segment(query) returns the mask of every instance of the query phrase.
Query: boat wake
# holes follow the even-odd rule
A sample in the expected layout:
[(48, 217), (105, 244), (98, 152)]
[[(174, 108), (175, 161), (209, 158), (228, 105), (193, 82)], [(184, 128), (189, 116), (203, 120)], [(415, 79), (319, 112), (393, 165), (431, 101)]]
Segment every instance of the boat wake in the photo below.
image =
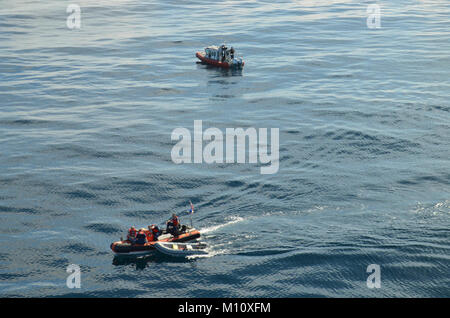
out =
[(208, 253), (207, 254), (195, 255), (190, 255), (185, 257), (188, 259), (206, 258), (208, 258), (224, 254), (228, 254), (226, 250), (214, 250), (216, 251), (209, 250), (209, 251), (207, 250)]
[(229, 218), (231, 219), (231, 220), (223, 224), (221, 224), (209, 227), (204, 228), (199, 230), (201, 234), (204, 234), (213, 232), (217, 230), (226, 226), (240, 222), (245, 220), (244, 218), (236, 216), (233, 216)]
[[(219, 247), (225, 244), (218, 244), (220, 245), (210, 246), (206, 249), (207, 253), (208, 254), (200, 255), (190, 255), (186, 257), (189, 259), (204, 258), (208, 258), (229, 253), (230, 251), (225, 248), (217, 249)], [(199, 230), (201, 234), (205, 234), (212, 233), (224, 227), (241, 222), (246, 220), (242, 217), (236, 216), (231, 216), (228, 221), (225, 222), (225, 223), (212, 226), (204, 228)]]

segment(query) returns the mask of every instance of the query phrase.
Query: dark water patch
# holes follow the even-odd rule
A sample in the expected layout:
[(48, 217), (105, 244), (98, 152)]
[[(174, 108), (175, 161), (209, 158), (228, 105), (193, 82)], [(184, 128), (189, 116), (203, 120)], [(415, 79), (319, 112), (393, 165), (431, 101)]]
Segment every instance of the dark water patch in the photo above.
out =
[(38, 209), (34, 208), (24, 208), (5, 206), (0, 206), (0, 213), (4, 212), (7, 213), (16, 213), (35, 214), (39, 214), (41, 213)]
[(98, 197), (94, 194), (83, 190), (77, 190), (73, 191), (65, 192), (65, 194), (68, 198), (73, 199), (83, 199), (88, 200), (97, 198)]
[(245, 186), (245, 190), (254, 189), (260, 187), (260, 183), (258, 182), (248, 182), (246, 188)]
[(225, 185), (225, 186), (233, 188), (240, 187), (244, 186), (245, 184), (244, 182), (237, 180), (231, 180), (233, 181), (228, 181), (224, 183)]
[(409, 185), (416, 185), (419, 183), (412, 180), (400, 180), (396, 183), (400, 183), (399, 184), (408, 186)]
[(11, 119), (9, 120), (0, 120), (0, 125), (5, 126), (20, 126), (35, 127), (39, 127), (48, 128), (49, 124), (54, 124), (54, 122), (46, 120), (40, 119)]
[[(32, 229), (36, 227), (37, 226), (33, 223), (28, 221), (23, 221), (19, 223), (21, 224), (23, 228)], [(16, 232), (17, 232), (17, 230), (13, 230)]]
[(332, 138), (335, 140), (344, 140), (342, 139), (349, 140), (364, 140), (375, 141), (379, 141), (378, 137), (363, 133), (360, 131), (346, 131), (342, 132), (342, 131), (336, 136)]
[(115, 153), (110, 151), (102, 151), (97, 149), (93, 149), (89, 147), (74, 144), (66, 143), (61, 143), (63, 144), (58, 144), (45, 147), (41, 152), (47, 153), (51, 153), (55, 155), (59, 153), (69, 158), (96, 158), (94, 159), (101, 158), (113, 158), (115, 155)]
[(22, 279), (31, 275), (31, 273), (0, 273), (0, 281), (4, 281), (8, 282), (16, 280)]
[(281, 156), (279, 160), (280, 162), (284, 162), (294, 158), (293, 156), (289, 155), (285, 155)]
[(328, 76), (331, 78), (335, 79), (346, 78), (351, 78), (355, 76), (351, 74), (329, 74)]
[(301, 100), (290, 100), (286, 102), (286, 104), (291, 105), (301, 105), (305, 103), (305, 101)]
[(128, 297), (130, 298), (139, 296), (143, 294), (143, 291), (139, 290), (133, 290), (125, 288), (113, 288), (109, 290), (104, 290), (88, 292), (81, 290), (78, 292), (65, 292), (61, 294), (55, 293), (48, 296), (50, 298), (116, 298), (119, 293), (124, 297)]
[(113, 234), (117, 234), (122, 232), (122, 230), (119, 226), (115, 225), (108, 224), (102, 223), (94, 223), (84, 226), (84, 228), (85, 228), (92, 231), (100, 233)]
[(450, 175), (437, 176), (435, 175), (422, 175), (424, 176), (419, 176), (409, 179), (404, 179), (397, 181), (397, 183), (408, 186), (417, 185), (421, 186), (428, 183), (433, 183), (446, 185), (450, 185)]
[(236, 97), (235, 95), (225, 94), (216, 94), (215, 96), (214, 94), (214, 99), (228, 99)]
[(182, 186), (183, 188), (190, 189), (195, 189), (203, 186), (207, 186), (216, 183), (215, 179), (210, 177), (198, 178), (197, 178), (193, 176), (192, 177), (179, 179), (180, 178), (166, 180), (169, 184), (177, 187)]
[(220, 195), (222, 196), (215, 197), (211, 199), (206, 203), (202, 206), (198, 206), (201, 208), (205, 208), (221, 206), (225, 203), (229, 202), (230, 198), (231, 200), (231, 195)]
[(288, 200), (292, 198), (294, 198), (299, 194), (293, 193), (278, 193), (280, 194), (273, 193), (269, 193), (267, 194), (268, 198), (272, 199), (281, 200)]
[(120, 49), (112, 47), (110, 47), (106, 51), (102, 46), (85, 46), (81, 47), (73, 46), (64, 46), (52, 48), (45, 48), (41, 49), (41, 52), (46, 53), (52, 55), (56, 55), (60, 54), (76, 56), (91, 56), (95, 57), (100, 55), (101, 56), (110, 56), (114, 57), (120, 54)]
[[(293, 277), (290, 279), (282, 279), (277, 281), (277, 283), (286, 286), (292, 285), (305, 286), (315, 288), (318, 286), (320, 286), (326, 282), (329, 289), (331, 289), (330, 294), (334, 291), (338, 293), (343, 290), (347, 289), (349, 290), (354, 289), (354, 285), (352, 282), (348, 282), (344, 277), (335, 272), (321, 271), (318, 270), (318, 272), (310, 273), (304, 273), (298, 277)], [(347, 276), (351, 277), (352, 273)]]
[(383, 266), (383, 270), (385, 277), (394, 281), (411, 281), (414, 276), (419, 277), (425, 277), (429, 280), (442, 278), (448, 271), (448, 267), (436, 266), (437, 265), (415, 263), (414, 261), (410, 261), (406, 258), (399, 259), (397, 264), (387, 264)]
[[(327, 131), (323, 136), (327, 138), (331, 138), (331, 137), (336, 135), (336, 132), (332, 131)], [(333, 139), (340, 139), (342, 138), (335, 137)]]
[[(11, 20), (33, 20), (38, 18), (39, 17), (34, 15), (16, 14), (0, 14), (0, 17), (1, 15), (3, 21), (6, 21), (11, 22)], [(15, 21), (14, 26), (17, 27), (17, 22), (16, 23)], [(24, 26), (19, 23), (19, 25)]]
[(116, 207), (121, 205), (121, 202), (114, 200), (99, 200), (101, 201), (96, 201), (96, 204), (105, 206), (110, 207)]
[(283, 191), (282, 187), (278, 186), (280, 185), (266, 183), (265, 185), (264, 183), (262, 187), (261, 187), (263, 191)]
[(111, 190), (112, 186), (113, 185), (109, 184), (113, 182), (110, 180), (102, 180), (101, 183), (89, 183), (82, 185), (86, 188), (93, 192), (102, 191), (106, 191)]
[(411, 153), (409, 154), (417, 153), (422, 148), (420, 144), (420, 143), (410, 141), (403, 139), (399, 139), (401, 140), (395, 140), (384, 142), (382, 144), (383, 148), (387, 149), (388, 152), (395, 151), (395, 152), (406, 153)]
[(216, 281), (222, 284), (228, 285), (239, 286), (241, 283), (242, 285), (242, 279), (241, 279), (237, 276), (230, 274), (213, 274), (206, 278), (210, 281)]
[(68, 244), (64, 246), (61, 248), (59, 249), (63, 252), (76, 253), (91, 253), (95, 252), (95, 249), (92, 248), (85, 244), (78, 242), (79, 243), (74, 243)]
[(83, 295), (82, 297), (86, 297), (105, 298), (112, 298), (117, 297), (118, 294), (131, 298), (139, 296), (145, 293), (141, 290), (132, 290), (128, 288), (113, 288), (115, 289), (104, 291), (97, 291), (88, 293)]
[(428, 110), (436, 110), (440, 111), (447, 112), (447, 113), (450, 112), (450, 106), (442, 105), (429, 105), (428, 108)]
[[(0, 23), (0, 27), (9, 28), (15, 28), (16, 26), (16, 24), (1, 22)], [(4, 16), (0, 14), (0, 17)]]
[(156, 183), (152, 182), (137, 180), (121, 180), (119, 181), (114, 181), (113, 183), (113, 187), (117, 189), (121, 189), (121, 191), (125, 191), (125, 190), (129, 191), (138, 192), (142, 191), (157, 192), (157, 187)]
[[(125, 196), (124, 195), (123, 200), (131, 201), (132, 202), (144, 204), (148, 204), (155, 200), (156, 198), (154, 197), (150, 199), (148, 197), (138, 196)], [(172, 198), (168, 196), (158, 195), (158, 200), (167, 200)]]
[(2, 176), (0, 179), (0, 184), (3, 185), (7, 186), (8, 185), (15, 184), (13, 183), (17, 182), (17, 178), (15, 177), (10, 177)]
[(137, 152), (129, 152), (121, 153), (121, 156), (126, 157), (134, 158), (139, 157), (153, 157), (157, 155), (155, 152), (149, 151), (139, 151)]
[(335, 131), (329, 131), (323, 134), (323, 138), (330, 138), (335, 141), (338, 142), (339, 148), (329, 147), (327, 153), (331, 155), (333, 153), (337, 154), (341, 157), (349, 157), (360, 156), (359, 153), (374, 156), (372, 155), (379, 156), (386, 155), (392, 153), (407, 153), (411, 154), (418, 153), (422, 147), (420, 143), (415, 142), (408, 140), (390, 136), (378, 134), (377, 135), (365, 133), (358, 131), (348, 131), (339, 130)]
[[(79, 292), (67, 292), (62, 294), (52, 293), (49, 294), (48, 298), (94, 298), (96, 297), (94, 293), (88, 293), (81, 291)], [(16, 296), (12, 296), (10, 297), (14, 297)]]
[(156, 212), (152, 212), (149, 207), (149, 210), (141, 210), (122, 212), (121, 214), (127, 217), (134, 218), (147, 218), (152, 216)]
[(450, 175), (435, 176), (431, 175), (425, 175), (415, 178), (415, 179), (417, 182), (418, 183), (428, 182), (445, 184), (446, 185), (450, 185)]
[(37, 261), (39, 264), (47, 266), (51, 268), (57, 269), (58, 268), (66, 268), (67, 265), (70, 264), (69, 260), (66, 258), (58, 257), (54, 255), (42, 254), (42, 255)]
[(358, 259), (363, 260), (359, 258), (364, 254), (355, 252), (348, 255), (337, 253), (333, 253), (325, 252), (321, 253), (315, 252), (302, 252), (298, 251), (289, 255), (288, 255), (277, 261), (284, 265), (284, 269), (290, 268), (294, 268), (300, 266), (314, 266), (332, 263), (338, 263), (342, 265), (347, 264), (353, 264), (351, 263)]

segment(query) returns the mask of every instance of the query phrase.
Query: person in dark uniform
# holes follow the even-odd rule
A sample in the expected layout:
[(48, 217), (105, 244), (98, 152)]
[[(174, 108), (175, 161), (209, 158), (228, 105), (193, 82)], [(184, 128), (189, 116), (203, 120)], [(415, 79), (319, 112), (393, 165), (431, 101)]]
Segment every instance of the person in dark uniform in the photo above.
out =
[(135, 244), (143, 244), (147, 243), (147, 239), (146, 230), (145, 228), (141, 228), (136, 236)]
[(180, 223), (179, 219), (176, 214), (172, 214), (172, 218), (170, 219), (166, 222), (167, 226), (166, 231), (174, 236), (178, 236), (179, 234)]

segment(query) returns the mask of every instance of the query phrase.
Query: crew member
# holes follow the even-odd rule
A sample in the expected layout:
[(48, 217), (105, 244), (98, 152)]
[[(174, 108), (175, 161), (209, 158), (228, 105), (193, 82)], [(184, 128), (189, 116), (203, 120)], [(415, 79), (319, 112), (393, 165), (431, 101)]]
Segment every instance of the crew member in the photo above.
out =
[(178, 236), (179, 232), (180, 222), (176, 214), (172, 214), (172, 218), (167, 221), (167, 226), (166, 231), (174, 236)]
[(143, 244), (147, 243), (147, 239), (146, 230), (145, 228), (141, 228), (137, 234), (135, 243), (138, 244)]
[(155, 241), (158, 240), (159, 235), (161, 234), (159, 228), (154, 224), (148, 227), (151, 232), (152, 232), (153, 236), (153, 237)]
[(133, 225), (128, 231), (127, 238), (129, 241), (134, 242), (136, 240), (136, 236), (137, 232), (135, 227)]
[(155, 241), (157, 240), (157, 236), (155, 234), (152, 227), (154, 226), (152, 225), (153, 226), (148, 226), (148, 230), (146, 230), (147, 240), (148, 242)]

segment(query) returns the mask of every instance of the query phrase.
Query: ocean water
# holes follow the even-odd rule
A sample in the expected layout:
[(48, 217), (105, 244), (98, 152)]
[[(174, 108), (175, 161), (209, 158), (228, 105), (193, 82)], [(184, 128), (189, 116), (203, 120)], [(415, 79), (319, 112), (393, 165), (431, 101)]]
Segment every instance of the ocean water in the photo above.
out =
[[(173, 1), (107, 0), (42, 1), (20, 0), (0, 2), (0, 297), (450, 297), (450, 2), (446, 0), (376, 1), (381, 9), (381, 29), (367, 28), (367, 6), (376, 2), (344, 0), (270, 1)], [(280, 128), (279, 171), (275, 174), (261, 175), (259, 164), (173, 164), (171, 132), (178, 126), (193, 130), (194, 120), (203, 120), (203, 128)], [(108, 246), (120, 238), (131, 224), (140, 227), (163, 222), (175, 211), (188, 224), (189, 199), (196, 205), (192, 223), (203, 232), (202, 240), (211, 246), (207, 257), (180, 260), (155, 254), (138, 258), (116, 258)], [(195, 51), (224, 42), (234, 47), (247, 63), (242, 71), (225, 71), (196, 63)], [(81, 269), (81, 289), (68, 289), (66, 266), (77, 263)], [(81, 9), (81, 29), (70, 29), (66, 24), (68, 4), (78, 4)], [(381, 288), (367, 288), (368, 265), (380, 265)]]

